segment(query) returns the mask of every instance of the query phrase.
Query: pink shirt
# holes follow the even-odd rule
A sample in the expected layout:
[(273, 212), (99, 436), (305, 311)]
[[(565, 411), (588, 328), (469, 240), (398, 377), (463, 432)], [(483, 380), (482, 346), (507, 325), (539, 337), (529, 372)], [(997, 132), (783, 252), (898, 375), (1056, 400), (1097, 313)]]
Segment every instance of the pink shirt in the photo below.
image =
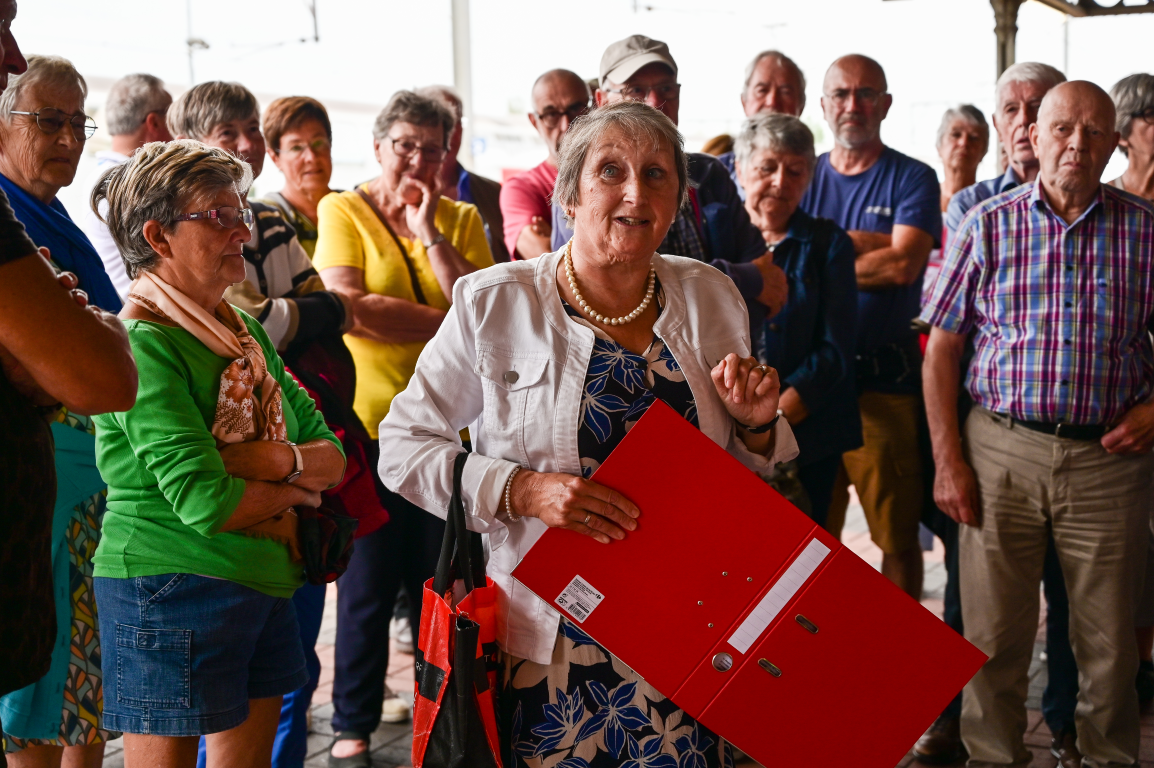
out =
[(512, 258), (524, 258), (521, 254), (516, 254), (516, 244), (521, 231), (529, 225), (533, 216), (542, 216), (548, 223), (552, 220), (550, 201), (558, 171), (556, 167), (547, 160), (537, 166), (510, 179), (502, 185), (500, 196), (500, 206), (503, 218), (505, 243)]

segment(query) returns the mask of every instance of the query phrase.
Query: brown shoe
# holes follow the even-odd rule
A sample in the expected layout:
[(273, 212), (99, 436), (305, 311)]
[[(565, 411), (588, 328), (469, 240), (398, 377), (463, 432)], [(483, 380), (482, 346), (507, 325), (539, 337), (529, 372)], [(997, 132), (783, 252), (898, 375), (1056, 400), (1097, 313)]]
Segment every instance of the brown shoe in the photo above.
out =
[(959, 718), (941, 715), (935, 721), (916, 743), (913, 748), (913, 753), (918, 761), (931, 765), (949, 765), (961, 759), (964, 751), (960, 737)]
[(1069, 732), (1064, 732), (1058, 736), (1052, 739), (1051, 754), (1058, 759), (1058, 768), (1081, 768), (1082, 762), (1082, 756), (1076, 745), (1076, 735)]

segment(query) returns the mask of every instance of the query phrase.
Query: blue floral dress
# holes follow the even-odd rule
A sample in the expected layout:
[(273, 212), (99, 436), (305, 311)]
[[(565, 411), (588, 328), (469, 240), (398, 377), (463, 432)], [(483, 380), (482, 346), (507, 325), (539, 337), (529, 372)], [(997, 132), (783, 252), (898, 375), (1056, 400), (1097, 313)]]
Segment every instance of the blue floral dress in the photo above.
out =
[[(729, 745), (688, 715), (582, 631), (562, 617), (550, 664), (544, 665), (505, 654), (501, 702), (505, 766), (512, 768), (732, 768), (733, 758)], [(693, 395), (676, 360), (658, 336), (642, 356), (623, 348), (565, 304), (570, 319), (593, 329), (596, 338), (586, 377), (579, 417), (578, 443), (584, 477), (589, 477), (654, 401), (659, 398), (697, 426), (697, 414)], [(665, 298), (658, 287), (656, 293), (660, 310)]]

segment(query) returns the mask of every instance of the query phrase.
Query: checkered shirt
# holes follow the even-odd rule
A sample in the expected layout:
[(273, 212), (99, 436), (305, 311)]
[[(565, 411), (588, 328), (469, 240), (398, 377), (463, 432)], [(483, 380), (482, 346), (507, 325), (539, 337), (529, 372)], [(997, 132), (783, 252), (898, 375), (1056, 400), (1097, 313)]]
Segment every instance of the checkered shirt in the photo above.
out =
[(974, 335), (975, 352), (965, 383), (976, 404), (1023, 420), (1077, 424), (1115, 424), (1131, 406), (1148, 400), (1154, 387), (1154, 355), (1149, 334), (1154, 312), (1154, 209), (1148, 201), (1102, 184), (1096, 200), (1082, 216), (1068, 226), (1050, 207), (1040, 183), (1022, 185), (979, 204), (964, 218), (921, 315), (925, 322), (949, 332)]

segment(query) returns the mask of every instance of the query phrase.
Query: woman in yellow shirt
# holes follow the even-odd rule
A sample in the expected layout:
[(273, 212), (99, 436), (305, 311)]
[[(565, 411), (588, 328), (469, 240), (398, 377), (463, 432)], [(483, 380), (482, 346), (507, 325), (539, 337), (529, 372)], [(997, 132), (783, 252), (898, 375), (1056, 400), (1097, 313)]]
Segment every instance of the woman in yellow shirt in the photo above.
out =
[[(374, 151), (383, 173), (355, 190), (325, 196), (318, 205), (318, 238), (313, 261), (327, 288), (352, 297), (355, 323), (345, 339), (356, 364), (357, 382), (354, 409), (374, 439), (393, 398), (407, 386), (422, 348), (435, 334), (450, 307), (453, 286), (458, 278), (494, 263), (476, 207), (442, 197), (439, 171), (457, 118), (439, 102), (405, 90), (395, 94), (373, 124)], [(422, 585), (433, 573), (444, 523), (377, 483), (391, 522), (359, 540), (346, 574), (339, 580), (333, 727), (335, 734), (329, 764), (338, 768), (369, 766), (368, 741), (382, 716), (383, 683), (388, 664), (388, 627), (399, 586), (408, 591), (414, 647), (418, 641)], [(386, 719), (407, 720), (408, 712), (396, 698), (385, 703)]]

